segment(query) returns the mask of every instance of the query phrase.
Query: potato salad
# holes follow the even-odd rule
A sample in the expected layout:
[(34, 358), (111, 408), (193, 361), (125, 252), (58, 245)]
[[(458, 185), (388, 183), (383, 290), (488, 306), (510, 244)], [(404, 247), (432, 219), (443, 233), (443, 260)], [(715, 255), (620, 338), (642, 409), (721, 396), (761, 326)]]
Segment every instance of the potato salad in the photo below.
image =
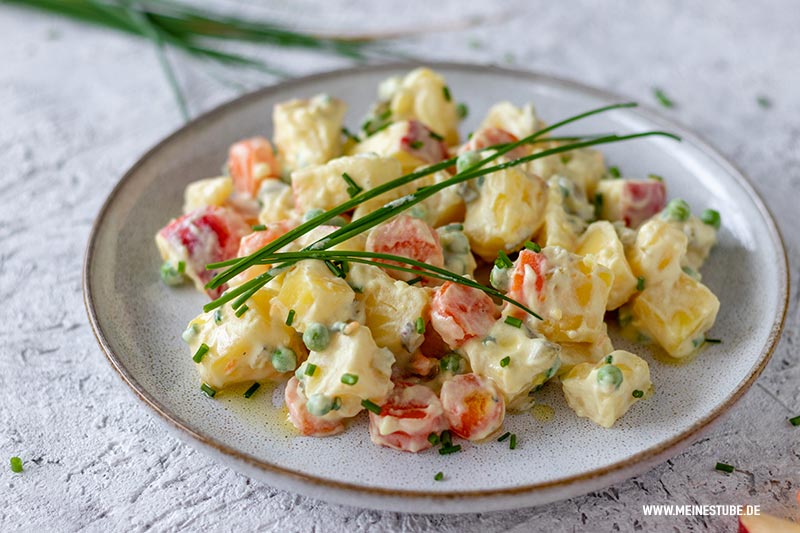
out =
[(358, 417), (368, 417), (370, 439), (377, 445), (414, 453), (437, 447), (441, 455), (460, 451), (459, 441), (507, 440), (513, 449), (520, 436), (503, 433), (506, 414), (530, 411), (542, 387), (559, 387), (573, 413), (607, 429), (631, 409), (645, 409), (654, 391), (647, 357), (613, 347), (608, 327), (673, 359), (690, 358), (716, 339), (707, 338), (719, 310), (719, 300), (702, 281), (701, 268), (716, 242), (721, 215), (710, 209), (696, 211), (669, 192), (660, 176), (625, 176), (592, 146), (625, 138), (558, 137), (529, 103), (498, 102), (486, 111), (481, 125), (462, 140), (458, 127), (469, 110), (438, 72), (421, 68), (383, 81), (360, 129), (345, 127), (346, 102), (326, 93), (275, 105), (271, 137), (252, 137), (232, 143), (222, 176), (199, 179), (186, 187), (182, 215), (170, 221), (154, 238), (162, 258), (161, 279), (170, 286), (189, 281), (212, 300), (181, 334), (206, 396), (237, 393), (250, 399), (264, 382), (284, 383), (287, 416), (300, 435), (321, 437), (341, 433)]

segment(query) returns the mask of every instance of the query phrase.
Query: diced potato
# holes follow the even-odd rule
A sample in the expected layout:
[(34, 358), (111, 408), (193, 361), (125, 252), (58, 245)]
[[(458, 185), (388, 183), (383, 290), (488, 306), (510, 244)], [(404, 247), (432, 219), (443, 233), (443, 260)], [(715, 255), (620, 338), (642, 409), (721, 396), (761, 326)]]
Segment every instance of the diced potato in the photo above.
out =
[[(313, 208), (328, 210), (350, 200), (347, 181), (343, 178), (343, 174), (348, 174), (355, 184), (364, 190), (369, 190), (401, 176), (401, 168), (396, 160), (371, 154), (339, 157), (321, 165), (311, 166), (292, 172), (292, 186), (296, 207), (301, 213)], [(384, 194), (367, 202), (373, 209), (404, 194), (396, 190)]]
[[(594, 342), (605, 333), (604, 317), (608, 296), (613, 280), (613, 272), (590, 257), (578, 256), (558, 247), (545, 247), (538, 253), (525, 249), (520, 252), (511, 275), (508, 296), (527, 306), (543, 318), (527, 317), (527, 324), (550, 340), (557, 342)], [(528, 316), (510, 305), (505, 310), (519, 316)]]
[[(337, 230), (339, 230), (340, 226), (324, 225), (316, 227), (307, 233), (298, 238), (298, 239), (287, 247), (292, 250), (298, 250), (309, 246)], [(352, 237), (345, 241), (325, 249), (335, 251), (365, 251), (367, 236), (364, 232)]]
[(276, 292), (265, 286), (246, 302), (248, 309), (242, 316), (236, 317), (231, 305), (225, 305), (217, 309), (200, 315), (191, 321), (184, 335), (188, 342), (191, 354), (195, 354), (203, 343), (208, 346), (208, 350), (196, 366), (201, 379), (217, 391), (238, 383), (276, 378), (279, 374), (272, 366), (271, 357), (277, 347), (290, 348), (296, 355), (299, 362), (307, 356), (305, 347), (294, 330), (286, 325), (283, 320), (270, 320), (271, 306), (270, 301)]
[(567, 152), (563, 154), (563, 162), (565, 162), (565, 173), (571, 180), (580, 185), (581, 189), (591, 198), (594, 196), (595, 190), (601, 178), (605, 175), (606, 171), (603, 154), (599, 151), (587, 148), (583, 148)]
[(486, 260), (493, 260), (499, 251), (511, 251), (516, 250), (539, 229), (543, 222), (547, 200), (546, 184), (536, 176), (514, 167), (486, 175), (483, 184), (478, 186), (478, 198), (467, 204), (464, 225), (464, 231), (470, 241), (474, 252)]
[(305, 260), (297, 263), (285, 276), (281, 287), (274, 300), (273, 307), (278, 313), (273, 313), (274, 320), (284, 320), (292, 308), (296, 314), (292, 326), (302, 333), (309, 324), (316, 322), (330, 327), (337, 322), (346, 322), (358, 314), (358, 304), (355, 300), (355, 293), (345, 280), (334, 275), (321, 260)]
[(627, 258), (633, 274), (638, 277), (644, 278), (646, 287), (661, 284), (671, 285), (682, 272), (681, 267), (681, 260), (686, 253), (687, 247), (687, 239), (683, 232), (662, 218), (658, 217), (650, 220), (639, 228), (634, 246), (627, 251)]
[(273, 111), (274, 139), (284, 174), (308, 166), (322, 164), (342, 154), (342, 129), (346, 106), (342, 101), (326, 95), (318, 95), (308, 100), (295, 99), (276, 105)]
[(183, 213), (185, 214), (205, 206), (215, 206), (220, 207), (224, 205), (233, 190), (233, 183), (230, 177), (226, 176), (211, 178), (196, 181), (189, 184), (186, 188), (184, 194), (184, 198)]
[(477, 265), (470, 248), (469, 241), (463, 231), (463, 225), (459, 224), (451, 224), (437, 228), (444, 257), (444, 267), (448, 270), (456, 274), (463, 276), (472, 276)]
[(664, 349), (671, 356), (677, 358), (685, 357), (695, 351), (703, 342), (705, 333), (713, 326), (720, 304), (718, 299), (706, 286), (682, 272), (674, 284), (663, 284), (647, 288), (634, 299), (632, 310), (634, 327), (650, 334)]
[(573, 343), (565, 342), (559, 343), (561, 347), (561, 366), (558, 373), (559, 376), (567, 374), (574, 366), (583, 363), (596, 363), (602, 358), (606, 356), (614, 350), (612, 343), (607, 334), (598, 337), (593, 343)]
[(275, 223), (287, 220), (295, 220), (299, 219), (299, 214), (294, 208), (294, 200), (292, 188), (288, 184), (276, 179), (269, 179), (262, 182), (257, 196), (260, 203), (260, 211), (258, 217), (260, 224), (266, 224)]
[(611, 221), (622, 221), (627, 227), (636, 228), (663, 209), (666, 201), (666, 190), (663, 182), (655, 180), (605, 179), (596, 184), (595, 200), (599, 213), (599, 218)]
[(574, 251), (578, 236), (583, 230), (585, 223), (577, 217), (568, 213), (564, 207), (564, 196), (563, 191), (558, 182), (558, 177), (553, 176), (548, 182), (548, 198), (545, 213), (544, 222), (536, 236), (537, 242), (542, 246), (558, 246), (570, 251)]
[(347, 277), (348, 282), (357, 289), (357, 300), (363, 303), (365, 312), (365, 324), (370, 330), (377, 345), (390, 350), (398, 357), (406, 357), (415, 351), (423, 343), (424, 335), (417, 332), (416, 325), (417, 319), (422, 317), (424, 322), (428, 322), (430, 296), (428, 290), (393, 278), (378, 267), (361, 264), (352, 264)]
[[(562, 157), (563, 154), (556, 154), (539, 158), (528, 162), (525, 166), (528, 171), (538, 176), (547, 181), (556, 175), (565, 175), (566, 169)], [(538, 143), (532, 145), (532, 154), (536, 154), (555, 147), (560, 146), (560, 143), (551, 141), (546, 143), (542, 142)]]
[(636, 290), (637, 280), (633, 274), (625, 256), (624, 248), (612, 224), (606, 221), (598, 221), (591, 224), (580, 238), (575, 252), (580, 255), (592, 255), (597, 262), (612, 271), (614, 277), (606, 308), (608, 310), (613, 310), (624, 304)]
[(354, 154), (372, 153), (395, 159), (401, 163), (403, 174), (411, 173), (417, 167), (439, 162), (447, 158), (447, 151), (444, 143), (432, 135), (431, 131), (418, 120), (396, 122), (385, 128), (371, 135), (351, 148), (349, 153)]
[(458, 127), (459, 120), (455, 103), (443, 77), (437, 73), (427, 68), (419, 68), (412, 71), (402, 78), (391, 78), (382, 83), (379, 92), (381, 100), (388, 100), (392, 120), (408, 120), (415, 119), (420, 121), (439, 135), (444, 137), (447, 144), (452, 146), (459, 142)]
[[(596, 364), (584, 363), (577, 365), (566, 375), (561, 377), (562, 387), (568, 404), (580, 417), (586, 417), (601, 426), (609, 428), (640, 398), (651, 391), (652, 387), (648, 363), (632, 353), (622, 350), (616, 350), (609, 355), (610, 363), (605, 358)], [(635, 397), (633, 391), (640, 391)]]
[[(427, 212), (425, 219), (432, 227), (437, 227), (456, 222), (463, 222), (465, 215), (465, 203), (463, 198), (458, 192), (458, 186), (452, 186), (444, 189), (421, 202), (418, 206), (424, 206)], [(418, 188), (437, 184), (453, 177), (448, 171), (442, 170), (424, 177), (414, 182), (414, 186)], [(414, 170), (421, 170), (420, 167)]]
[[(518, 328), (505, 323), (501, 318), (490, 330), (488, 335), (482, 338), (475, 338), (462, 345), (473, 371), (479, 375), (493, 379), (504, 396), (508, 410), (520, 410), (529, 406), (532, 401), (527, 395), (556, 374), (560, 365), (560, 348), (557, 344), (531, 336), (525, 327)], [(508, 363), (505, 367), (501, 362), (508, 356)]]
[(481, 128), (493, 127), (505, 130), (520, 139), (531, 135), (537, 131), (545, 127), (545, 125), (537, 116), (533, 105), (529, 103), (520, 108), (507, 101), (494, 104), (489, 110), (486, 117), (481, 124)]
[(679, 228), (686, 235), (688, 244), (686, 253), (681, 262), (681, 266), (687, 266), (695, 271), (699, 271), (717, 241), (717, 231), (713, 226), (706, 224), (699, 218), (691, 214), (686, 222), (670, 221), (671, 224)]
[[(390, 350), (377, 346), (368, 328), (357, 323), (351, 323), (346, 334), (342, 332), (333, 333), (329, 345), (323, 350), (310, 352), (308, 359), (295, 374), (301, 381), (307, 399), (317, 394), (323, 395), (330, 399), (339, 398), (341, 405), (336, 414), (344, 419), (357, 415), (363, 408), (360, 401), (367, 399), (381, 406), (392, 390), (391, 369), (395, 359)], [(357, 377), (357, 381), (352, 384), (343, 383), (342, 377), (345, 373)], [(308, 364), (317, 365), (313, 375), (305, 375)]]

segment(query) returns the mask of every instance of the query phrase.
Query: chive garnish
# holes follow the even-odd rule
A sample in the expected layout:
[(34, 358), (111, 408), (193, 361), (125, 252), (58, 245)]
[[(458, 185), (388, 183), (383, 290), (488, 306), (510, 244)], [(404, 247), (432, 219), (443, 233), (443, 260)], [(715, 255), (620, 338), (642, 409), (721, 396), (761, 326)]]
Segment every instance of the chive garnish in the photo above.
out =
[(312, 376), (314, 375), (317, 368), (317, 365), (310, 363), (308, 363), (304, 372), (305, 376)]
[(381, 407), (376, 404), (368, 399), (361, 400), (361, 406), (373, 413), (379, 415), (381, 414)]
[(463, 103), (459, 103), (456, 107), (456, 111), (459, 118), (463, 120), (464, 119), (468, 116), (469, 110), (467, 105)]
[(433, 131), (430, 131), (429, 134), (430, 137), (434, 139), (439, 141), (443, 141), (444, 139), (444, 137)]
[(416, 141), (412, 141), (410, 144), (411, 148), (417, 150), (423, 147), (424, 145), (425, 144), (421, 141), (417, 140)]
[(209, 347), (204, 343), (202, 343), (192, 358), (195, 363), (200, 363), (205, 355), (209, 351)]
[(640, 292), (644, 290), (645, 286), (645, 278), (641, 276), (639, 276), (638, 278), (637, 276), (637, 281), (636, 290)]
[(648, 173), (648, 178), (656, 181), (663, 182), (664, 180), (662, 176), (655, 174), (650, 173), (649, 175)]
[(501, 367), (507, 367), (510, 363), (510, 356), (507, 356), (502, 359), (501, 359), (499, 363)]
[(789, 419), (790, 424), (793, 426), (800, 426), (800, 415), (794, 417)]
[(347, 172), (343, 172), (341, 178), (346, 182), (348, 186), (346, 190), (349, 196), (352, 198), (359, 194), (363, 190), (352, 178)]
[(444, 477), (444, 476), (443, 472), (439, 471), (441, 472), (436, 473), (434, 477), (435, 480), (438, 481), (442, 481)]
[(201, 384), (201, 389), (207, 396), (212, 398), (216, 395), (217, 391), (209, 386), (208, 384), (204, 383)]
[(722, 471), (728, 473), (732, 473), (736, 469), (732, 466), (724, 463), (718, 462), (717, 461), (715, 468), (717, 470)]
[(252, 230), (255, 231), (265, 231), (266, 229), (266, 225), (263, 224), (260, 224), (252, 226)]
[(438, 434), (434, 433), (430, 433), (427, 438), (428, 441), (434, 446), (438, 445), (440, 441), (440, 438)]
[(637, 389), (632, 392), (632, 396), (635, 398), (642, 398), (644, 394), (645, 393), (641, 390), (640, 390)]
[(346, 373), (341, 376), (341, 381), (343, 384), (350, 385), (354, 385), (358, 382), (359, 376), (354, 374), (348, 373)]
[(510, 439), (509, 448), (512, 450), (516, 449), (517, 443), (517, 438), (516, 434), (511, 434)]
[(498, 442), (502, 442), (509, 438), (511, 435), (511, 433), (510, 432), (506, 432), (497, 439)]
[(287, 316), (285, 323), (287, 326), (291, 326), (293, 322), (296, 315), (296, 311), (294, 309), (290, 309)]
[(525, 241), (524, 245), (526, 249), (533, 251), (537, 253), (541, 252), (541, 247), (538, 243), (534, 242), (527, 240), (529, 241)]
[(345, 127), (342, 127), (341, 130), (342, 134), (343, 134), (349, 139), (354, 141), (355, 142), (359, 142), (359, 138), (351, 132)]
[(454, 453), (461, 451), (461, 445), (453, 445), (455, 446), (451, 446), (443, 447), (439, 449), (439, 453), (442, 455), (446, 455)]
[(426, 328), (425, 323), (423, 317), (419, 317), (416, 319), (415, 326), (416, 332), (419, 334), (424, 334), (426, 330)]
[(418, 283), (422, 281), (423, 279), (422, 277), (418, 276), (407, 281), (408, 286), (409, 285), (413, 285)]
[(704, 343), (711, 344), (718, 344), (722, 343), (722, 340), (721, 339), (711, 338), (705, 338)]
[(594, 197), (595, 219), (599, 219), (602, 213), (603, 199), (603, 195), (600, 193), (596, 193)]
[(613, 360), (613, 356), (612, 355), (608, 355), (605, 359), (605, 363), (608, 364), (612, 364)]
[(616, 166), (612, 166), (608, 168), (608, 170), (609, 174), (613, 176), (615, 178), (621, 178), (621, 173), (620, 169)]
[(761, 95), (759, 95), (756, 100), (759, 106), (763, 109), (768, 109), (772, 107), (772, 103), (770, 99), (768, 97)]
[(674, 108), (674, 102), (666, 95), (662, 89), (658, 88), (654, 88), (653, 93), (656, 98), (660, 104), (666, 108)]
[(244, 397), (249, 399), (260, 387), (260, 383), (256, 382), (255, 382), (245, 391), (243, 395)]
[(496, 258), (494, 263), (498, 268), (505, 269), (513, 267), (513, 263), (508, 256), (504, 251), (500, 250), (498, 253), (498, 257)]
[(507, 324), (516, 328), (521, 328), (521, 327), (523, 323), (522, 319), (515, 317), (511, 316), (507, 316), (504, 321)]
[(452, 435), (450, 431), (451, 430), (445, 430), (441, 433), (440, 437), (440, 441), (444, 447), (448, 447), (452, 446)]
[(221, 309), (216, 309), (213, 316), (214, 317), (214, 321), (216, 325), (220, 325), (222, 322), (222, 316)]
[(182, 261), (182, 260), (178, 262), (177, 267), (177, 271), (180, 275), (181, 274), (185, 273), (186, 264), (185, 261)]
[(444, 86), (442, 90), (443, 90), (443, 95), (446, 101), (451, 101), (451, 94), (448, 86)]
[(242, 306), (238, 308), (235, 312), (235, 316), (238, 318), (242, 316), (249, 308), (247, 305), (242, 305)]
[(10, 458), (10, 464), (12, 472), (19, 473), (23, 472), (23, 463), (20, 457), (15, 456)]

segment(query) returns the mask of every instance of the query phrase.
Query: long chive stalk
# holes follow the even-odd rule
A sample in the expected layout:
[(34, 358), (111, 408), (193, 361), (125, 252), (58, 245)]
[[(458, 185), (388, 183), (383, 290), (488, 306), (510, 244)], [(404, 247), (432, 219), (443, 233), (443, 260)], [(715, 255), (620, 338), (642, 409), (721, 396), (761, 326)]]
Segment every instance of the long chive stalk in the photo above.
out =
[[(276, 251), (334, 217), (353, 209), (365, 201), (426, 176), (447, 168), (455, 164), (457, 158), (451, 158), (441, 162), (390, 181), (385, 184), (363, 192), (351, 199), (307, 221), (250, 255), (240, 259), (226, 270), (214, 276), (206, 286), (210, 289), (217, 288), (248, 268), (266, 255)], [(590, 116), (617, 109), (635, 107), (636, 103), (629, 102), (600, 107), (568, 118), (536, 132), (529, 136), (507, 145), (488, 157), (478, 162), (469, 169), (482, 166), (519, 146), (529, 143), (556, 129)], [(534, 153), (534, 156), (544, 157)]]

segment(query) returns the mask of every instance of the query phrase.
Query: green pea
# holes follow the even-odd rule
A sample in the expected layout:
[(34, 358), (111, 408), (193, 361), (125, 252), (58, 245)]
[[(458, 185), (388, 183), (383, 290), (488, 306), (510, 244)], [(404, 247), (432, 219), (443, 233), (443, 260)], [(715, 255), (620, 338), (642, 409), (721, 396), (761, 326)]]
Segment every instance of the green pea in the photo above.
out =
[(664, 211), (665, 218), (680, 222), (687, 221), (691, 213), (691, 209), (687, 202), (681, 199), (672, 199), (667, 205)]
[(176, 286), (183, 283), (185, 279), (183, 273), (184, 269), (180, 268), (183, 262), (179, 263), (178, 267), (173, 266), (172, 262), (166, 261), (161, 265), (160, 272), (160, 277), (165, 284), (171, 286)]
[(607, 389), (613, 387), (614, 390), (617, 390), (623, 382), (623, 375), (621, 370), (615, 365), (607, 364), (600, 368), (597, 373), (597, 381), (602, 387)]
[(440, 360), (440, 367), (442, 372), (449, 372), (456, 374), (463, 372), (464, 368), (464, 362), (462, 356), (455, 352), (450, 352)]
[(458, 173), (460, 173), (479, 162), (482, 158), (479, 152), (473, 151), (468, 151), (458, 156), (456, 163), (456, 169)]
[(306, 222), (321, 215), (325, 212), (325, 210), (318, 208), (312, 208), (305, 212), (304, 216), (303, 217), (303, 222)]
[(312, 351), (320, 351), (325, 349), (328, 345), (330, 341), (330, 333), (328, 329), (325, 325), (318, 323), (310, 323), (303, 334), (303, 340), (307, 348)]
[(491, 269), (489, 280), (491, 285), (496, 289), (502, 291), (508, 290), (510, 279), (510, 269), (505, 268), (501, 268), (496, 265)]
[(297, 365), (297, 357), (294, 351), (287, 347), (279, 346), (272, 354), (271, 362), (275, 370), (280, 373), (294, 371)]
[(332, 410), (334, 406), (334, 400), (323, 394), (313, 394), (308, 399), (306, 403), (306, 407), (309, 413), (314, 416), (323, 416)]
[(713, 227), (717, 230), (719, 230), (721, 225), (721, 217), (718, 211), (711, 209), (705, 209), (702, 213), (700, 217), (702, 222)]

